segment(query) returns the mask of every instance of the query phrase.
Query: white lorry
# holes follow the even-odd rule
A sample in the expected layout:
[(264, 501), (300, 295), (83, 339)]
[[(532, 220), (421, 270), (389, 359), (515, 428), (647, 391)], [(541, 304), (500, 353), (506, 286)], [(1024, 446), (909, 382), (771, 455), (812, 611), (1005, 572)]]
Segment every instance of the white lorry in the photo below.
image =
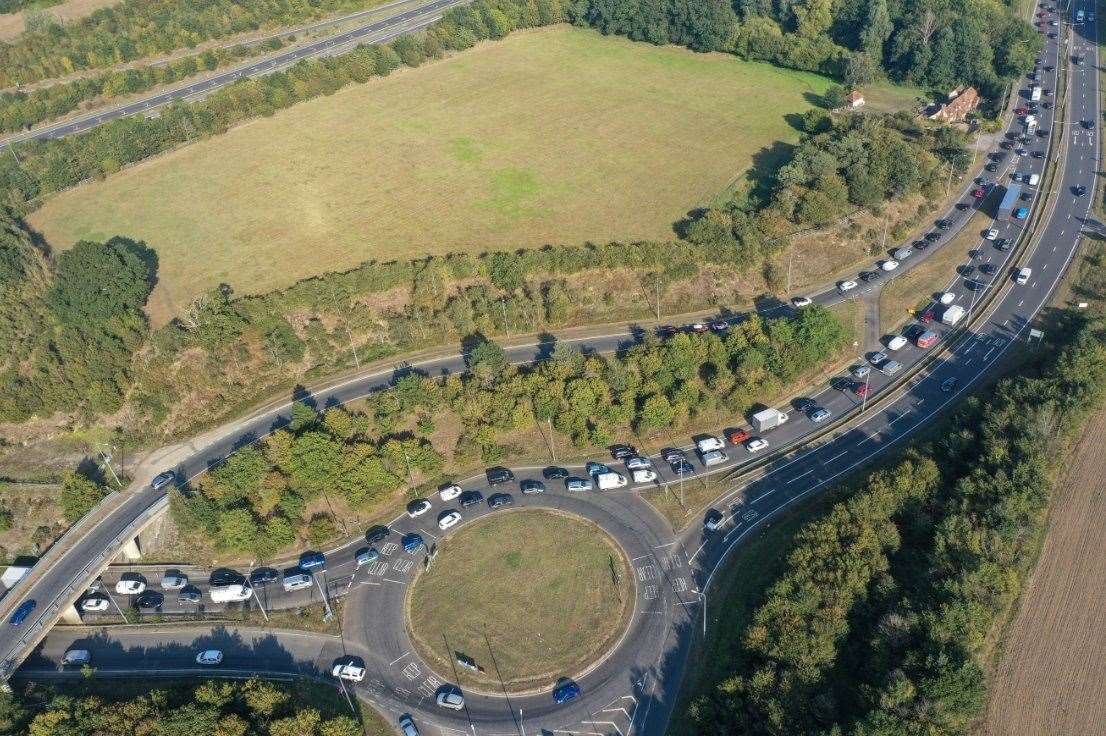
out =
[(956, 325), (965, 315), (967, 311), (961, 306), (955, 304), (948, 307), (942, 314), (941, 321), (944, 324), (952, 326)]
[(774, 428), (788, 421), (788, 414), (782, 412), (774, 408), (769, 408), (755, 413), (751, 418), (751, 423), (757, 432), (762, 432)]
[(610, 472), (600, 473), (595, 476), (597, 487), (601, 490), (608, 490), (627, 486), (627, 478), (620, 473), (612, 471)]
[(1035, 102), (1039, 101), (1041, 98), (1042, 91), (1041, 87), (1037, 85), (1033, 85), (1030, 89), (1030, 99)]

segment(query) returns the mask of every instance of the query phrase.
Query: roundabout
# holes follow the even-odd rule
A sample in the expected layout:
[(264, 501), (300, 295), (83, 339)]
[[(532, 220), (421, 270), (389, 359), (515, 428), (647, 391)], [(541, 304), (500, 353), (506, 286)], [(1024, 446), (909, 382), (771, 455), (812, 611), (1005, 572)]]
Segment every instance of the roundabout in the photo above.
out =
[(408, 588), (406, 614), (409, 635), (420, 656), (437, 671), (450, 674), (466, 691), (517, 692), (550, 690), (561, 678), (576, 678), (617, 644), (633, 613), (636, 589), (630, 563), (615, 542), (601, 528), (578, 516), (545, 510), (522, 509), (484, 516), (441, 542), (432, 567), (419, 572)]

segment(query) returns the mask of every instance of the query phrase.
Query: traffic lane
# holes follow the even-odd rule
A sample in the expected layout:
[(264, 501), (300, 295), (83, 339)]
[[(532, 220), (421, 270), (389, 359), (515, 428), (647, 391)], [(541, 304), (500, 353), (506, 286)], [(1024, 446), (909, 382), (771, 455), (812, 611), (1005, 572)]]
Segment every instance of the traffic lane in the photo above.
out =
[[(58, 627), (52, 630), (17, 672), (17, 677), (32, 679), (37, 675), (66, 670), (61, 663), (65, 653), (75, 648), (91, 652), (91, 665), (99, 672), (114, 673), (174, 670), (179, 672), (216, 674), (221, 671), (232, 670), (296, 674), (312, 677), (329, 677), (332, 666), (342, 655), (341, 641), (336, 637), (312, 632), (264, 631), (247, 627), (151, 627), (137, 628), (113, 626), (109, 627)], [(197, 665), (196, 657), (199, 652), (212, 649), (223, 651), (224, 659), (220, 666)]]

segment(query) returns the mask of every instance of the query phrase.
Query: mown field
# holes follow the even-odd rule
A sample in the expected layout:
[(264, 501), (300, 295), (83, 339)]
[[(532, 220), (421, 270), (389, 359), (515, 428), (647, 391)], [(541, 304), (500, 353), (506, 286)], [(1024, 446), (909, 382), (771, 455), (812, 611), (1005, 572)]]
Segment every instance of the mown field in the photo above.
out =
[(565, 26), (524, 33), (308, 103), (55, 197), (31, 218), (56, 249), (82, 238), (105, 238), (121, 233), (147, 241), (160, 256), (160, 280), (149, 309), (158, 323), (184, 307), (194, 294), (225, 281), (243, 293), (269, 290), (318, 272), (350, 267), (368, 259), (395, 259), (460, 250), (474, 251), (617, 239), (670, 237), (673, 222), (741, 180), (755, 160), (759, 165), (799, 135), (786, 116), (805, 111), (830, 82), (820, 77), (673, 47), (655, 47)]

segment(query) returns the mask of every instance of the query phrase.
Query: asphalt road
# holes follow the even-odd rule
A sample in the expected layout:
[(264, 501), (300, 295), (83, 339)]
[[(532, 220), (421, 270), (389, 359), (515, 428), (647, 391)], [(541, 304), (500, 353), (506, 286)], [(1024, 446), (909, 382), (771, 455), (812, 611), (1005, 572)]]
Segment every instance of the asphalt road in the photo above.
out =
[[(579, 679), (585, 696), (569, 706), (555, 706), (548, 694), (505, 698), (468, 694), (469, 713), (454, 714), (433, 706), (428, 691), (449, 680), (449, 673), (435, 673), (411, 655), (402, 616), (396, 611), (404, 586), (421, 558), (393, 549), (381, 557), (385, 564), (354, 570), (352, 555), (359, 542), (329, 552), (328, 577), (349, 582), (344, 649), (365, 659), (370, 672), (360, 691), (391, 714), (411, 711), (424, 730), (520, 733), (526, 729), (598, 734), (664, 731), (677, 693), (693, 631), (700, 623), (711, 576), (747, 535), (775, 513), (822, 488), (904, 438), (955, 401), (1001, 357), (1026, 339), (1030, 321), (1046, 302), (1074, 254), (1081, 226), (1091, 205), (1098, 161), (1095, 133), (1078, 125), (1081, 120), (1098, 120), (1097, 47), (1085, 39), (1092, 27), (1075, 26), (1073, 47), (1062, 52), (1050, 41), (1042, 64), (1059, 67), (1074, 52), (1088, 60), (1072, 69), (1068, 99), (1070, 126), (1053, 126), (1050, 110), (1042, 111), (1042, 128), (1067, 137), (1065, 167), (1038, 245), (1023, 258), (1034, 274), (1026, 285), (1013, 287), (995, 303), (984, 321), (920, 379), (895, 390), (895, 400), (833, 439), (777, 461), (755, 482), (733, 486), (715, 506), (726, 514), (725, 527), (710, 535), (697, 524), (674, 538), (631, 489), (602, 493), (571, 494), (557, 486), (538, 496), (524, 496), (513, 489), (516, 504), (560, 506), (596, 520), (632, 553), (638, 578), (638, 607), (628, 636), (609, 658)], [(213, 633), (108, 632), (89, 643), (101, 671), (196, 670), (187, 660)], [(66, 600), (83, 585), (79, 573), (162, 494), (145, 489), (95, 527), (21, 598), (35, 596), (41, 605), (24, 626), (33, 627), (54, 599)], [(281, 672), (324, 673), (343, 649), (331, 639), (300, 633), (267, 635), (266, 652), (244, 644), (229, 649), (227, 668), (258, 666)], [(950, 275), (949, 289), (966, 308), (986, 289), (1001, 288), (1011, 276), (1009, 256), (981, 240), (970, 277)], [(177, 470), (190, 478), (237, 447), (286, 420), (287, 407), (256, 417), (246, 433), (201, 449)], [(72, 641), (74, 631), (60, 628), (50, 634), (19, 675), (40, 678), (57, 671), (58, 656)], [(320, 405), (355, 398), (388, 385), (391, 373), (354, 379), (315, 397)], [(791, 421), (765, 435), (775, 447), (798, 441), (816, 427), (794, 410)], [(431, 541), (439, 534), (433, 521), (445, 506), (437, 500), (433, 512), (416, 520), (396, 519), (390, 544), (403, 532), (419, 530)], [(827, 389), (812, 398), (836, 415), (855, 410), (859, 399), (850, 392)], [(610, 351), (636, 338), (631, 333), (581, 340), (580, 347)], [(521, 362), (545, 357), (553, 344), (539, 344), (513, 349), (510, 359)], [(1040, 174), (1042, 160), (1009, 155), (1008, 170)], [(433, 373), (464, 369), (461, 356), (418, 366)], [(1001, 219), (993, 224), (1002, 237), (1017, 238), (1021, 222)], [(924, 356), (918, 348), (906, 347), (893, 356), (907, 366)], [(728, 448), (728, 469), (751, 459), (742, 448)], [(870, 388), (878, 396), (891, 380), (873, 370)], [(19, 646), (18, 633), (7, 628), (3, 651)], [(297, 604), (274, 591), (267, 604), (279, 607)], [(819, 303), (829, 303), (841, 297), (832, 288), (814, 296)], [(489, 492), (483, 479), (471, 479), (463, 485)], [(517, 469), (517, 479), (535, 476), (539, 469)], [(1070, 193), (1075, 186), (1087, 186), (1088, 196), (1077, 198)], [(978, 265), (994, 264), (994, 273), (981, 278)], [(952, 392), (941, 389), (949, 377), (959, 381)], [(663, 481), (673, 477), (658, 461)]]
[(204, 95), (241, 79), (265, 75), (305, 58), (334, 53), (359, 42), (382, 42), (427, 25), (440, 17), (444, 11), (465, 0), (432, 0), (426, 3), (318, 41), (301, 45), (221, 72), (200, 81), (183, 84), (129, 103), (11, 136), (0, 142), (0, 148), (26, 140), (48, 140), (83, 132), (109, 121), (137, 114), (146, 114), (172, 102)]

